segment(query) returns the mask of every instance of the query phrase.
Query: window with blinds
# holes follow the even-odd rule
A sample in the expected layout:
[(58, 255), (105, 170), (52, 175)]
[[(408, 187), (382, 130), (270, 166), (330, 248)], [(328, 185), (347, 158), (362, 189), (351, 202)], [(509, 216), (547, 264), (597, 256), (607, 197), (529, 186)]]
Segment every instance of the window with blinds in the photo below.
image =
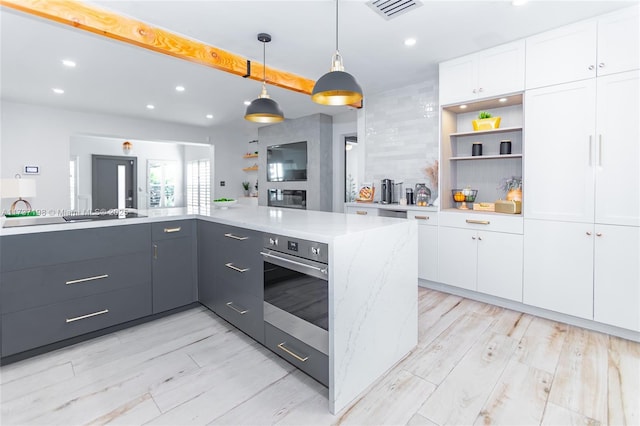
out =
[(210, 214), (211, 198), (210, 171), (210, 160), (207, 159), (187, 161), (187, 184), (186, 188), (187, 202), (187, 208), (195, 213), (206, 214)]

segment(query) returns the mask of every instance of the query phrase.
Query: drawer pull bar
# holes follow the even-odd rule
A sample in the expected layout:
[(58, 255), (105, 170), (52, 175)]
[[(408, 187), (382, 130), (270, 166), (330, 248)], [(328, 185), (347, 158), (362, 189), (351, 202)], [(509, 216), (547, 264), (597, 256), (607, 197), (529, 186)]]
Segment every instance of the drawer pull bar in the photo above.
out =
[(366, 211), (356, 211), (356, 214), (361, 215), (366, 215), (369, 213)]
[(428, 216), (424, 216), (420, 215), (421, 216), (415, 216), (414, 215), (415, 219), (422, 220), (429, 220), (429, 217)]
[(229, 268), (238, 272), (243, 273), (249, 270), (249, 268), (239, 268), (235, 266), (231, 263), (226, 263), (225, 266)]
[(237, 236), (231, 233), (225, 233), (224, 236), (230, 238), (238, 240), (245, 240), (249, 238), (250, 237), (243, 237)]
[(181, 231), (181, 227), (176, 227), (174, 228), (164, 228), (164, 233), (170, 233), (179, 232)]
[(84, 315), (72, 318), (67, 318), (65, 323), (69, 323), (80, 320), (85, 319), (96, 316), (108, 313), (109, 311), (108, 309), (104, 309), (104, 310)]
[(486, 220), (476, 220), (468, 219), (467, 218), (466, 223), (473, 224), (489, 225), (490, 223), (490, 221)]
[(107, 274), (102, 274), (104, 275), (100, 275), (79, 279), (66, 281), (66, 285), (76, 284), (79, 283), (107, 278), (110, 276)]
[(307, 359), (308, 361), (308, 356), (302, 357), (292, 351), (284, 346), (286, 342), (283, 342), (279, 344), (278, 343), (277, 347), (292, 356), (298, 360), (304, 363)]
[(248, 310), (241, 310), (233, 306), (233, 302), (227, 302), (226, 305), (228, 307), (241, 315), (247, 314)]

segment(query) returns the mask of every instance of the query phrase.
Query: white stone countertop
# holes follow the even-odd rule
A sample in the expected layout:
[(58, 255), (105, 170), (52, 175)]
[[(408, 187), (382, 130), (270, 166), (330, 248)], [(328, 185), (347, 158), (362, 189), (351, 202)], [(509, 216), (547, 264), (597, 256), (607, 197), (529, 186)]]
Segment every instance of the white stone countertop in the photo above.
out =
[(349, 202), (344, 204), (345, 207), (375, 208), (387, 210), (401, 211), (416, 210), (423, 211), (427, 211), (438, 212), (438, 206), (432, 206), (423, 207), (415, 205), (386, 204), (376, 203)]
[[(7, 218), (3, 217), (0, 236), (18, 235), (45, 232), (49, 232), (160, 222), (170, 220), (193, 219), (195, 218), (259, 231), (279, 234), (321, 242), (330, 243), (337, 237), (397, 225), (400, 219), (380, 217), (364, 217), (339, 213), (305, 210), (299, 210), (237, 204), (224, 209), (213, 208), (209, 214), (196, 213), (185, 208), (178, 208), (146, 210), (138, 210), (139, 214), (146, 216), (135, 218), (71, 222), (62, 222), (53, 224), (29, 225), (29, 221), (41, 221), (46, 217)], [(4, 227), (10, 221), (21, 221), (20, 226)]]

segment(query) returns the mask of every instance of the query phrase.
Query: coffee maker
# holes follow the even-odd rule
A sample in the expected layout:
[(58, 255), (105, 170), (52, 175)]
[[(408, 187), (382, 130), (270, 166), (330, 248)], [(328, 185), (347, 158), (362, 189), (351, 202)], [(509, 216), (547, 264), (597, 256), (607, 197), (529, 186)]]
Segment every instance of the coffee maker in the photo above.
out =
[(394, 181), (390, 179), (381, 179), (381, 198), (380, 200), (381, 204), (389, 204), (393, 203), (394, 187)]

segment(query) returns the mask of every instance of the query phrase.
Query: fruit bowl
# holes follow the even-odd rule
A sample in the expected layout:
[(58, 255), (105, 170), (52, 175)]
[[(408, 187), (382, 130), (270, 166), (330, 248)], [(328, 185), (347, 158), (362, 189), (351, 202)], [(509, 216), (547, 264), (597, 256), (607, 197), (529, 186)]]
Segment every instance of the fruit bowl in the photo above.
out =
[(231, 199), (222, 199), (220, 200), (215, 200), (212, 202), (214, 206), (223, 209), (229, 208), (228, 207), (237, 203), (237, 200)]
[(474, 202), (476, 198), (478, 191), (473, 189), (466, 188), (464, 189), (454, 189), (451, 191), (453, 200), (457, 203), (462, 203), (458, 207), (458, 209), (468, 209), (466, 202)]

